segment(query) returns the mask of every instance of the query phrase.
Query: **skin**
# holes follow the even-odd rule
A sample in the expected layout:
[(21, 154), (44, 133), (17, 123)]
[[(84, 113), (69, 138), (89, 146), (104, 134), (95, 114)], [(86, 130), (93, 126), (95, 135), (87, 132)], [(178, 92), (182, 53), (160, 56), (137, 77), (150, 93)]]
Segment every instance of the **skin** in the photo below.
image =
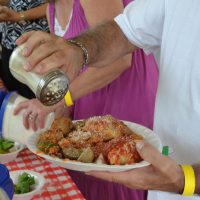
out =
[(9, 3), (9, 1), (7, 0), (0, 0), (0, 5), (5, 6), (7, 6)]
[[(0, 22), (5, 22), (9, 21), (15, 23), (13, 22), (18, 22), (22, 20), (21, 15), (20, 17), (20, 12), (18, 12), (15, 11), (5, 6), (0, 5)], [(23, 13), (25, 21), (26, 20), (32, 20), (45, 17), (45, 13), (47, 5), (48, 4), (44, 4), (35, 8), (30, 9), (26, 11), (21, 12), (22, 13)]]
[[(99, 89), (110, 83), (119, 76), (122, 72), (128, 68), (131, 64), (132, 55), (130, 54), (119, 59), (107, 67), (97, 68), (89, 66), (86, 71), (77, 77), (70, 85), (70, 92), (73, 100), (79, 99), (81, 97)], [(61, 116), (65, 103), (64, 101), (54, 106), (50, 107), (45, 107), (38, 101), (34, 99), (20, 103), (15, 110), (15, 114), (18, 114), (22, 110), (26, 110), (23, 114), (23, 123), (26, 128), (32, 128), (35, 130), (37, 129), (37, 125), (39, 125), (39, 128), (43, 128), (47, 114), (51, 112), (56, 112), (58, 116)], [(101, 0), (102, 1), (96, 0), (94, 1), (89, 0), (85, 1), (81, 1), (81, 3), (90, 26), (93, 26), (94, 23), (99, 23), (109, 19), (113, 18), (122, 11), (123, 7), (121, 0), (112, 0), (116, 5), (111, 7), (109, 1)], [(70, 18), (71, 11), (73, 4), (73, 0), (58, 0), (55, 5), (58, 12), (56, 12), (56, 17), (64, 30)], [(29, 114), (33, 115), (33, 120), (29, 120)], [(47, 8), (47, 19), (49, 19), (49, 13)], [(66, 113), (69, 115), (69, 112)], [(110, 12), (107, 11), (110, 10)]]
[(139, 189), (156, 190), (166, 191), (178, 193), (182, 193), (184, 184), (184, 180), (183, 176), (182, 171), (175, 161), (161, 154), (155, 149), (147, 143), (143, 141), (139, 141), (141, 142), (137, 142), (137, 150), (143, 159), (152, 164), (149, 166), (122, 172), (111, 173), (107, 172), (90, 172), (86, 174), (91, 175), (95, 177), (113, 182), (119, 183), (131, 188)]
[[(128, 187), (133, 188), (148, 189), (165, 191), (177, 193), (177, 194), (182, 193), (184, 186), (184, 176), (180, 166), (175, 161), (168, 157), (162, 155), (151, 146), (144, 142), (137, 142), (137, 150), (144, 159), (150, 163), (148, 167), (134, 169), (129, 171), (115, 173), (105, 172), (91, 172), (90, 175), (103, 179), (123, 184)], [(43, 73), (49, 69), (49, 68), (58, 67), (62, 68), (72, 81), (76, 77), (83, 62), (83, 56), (81, 50), (77, 47), (64, 42), (64, 40), (58, 37), (49, 35), (42, 32), (32, 32), (22, 36), (17, 42), (19, 44), (25, 43), (26, 47), (24, 54), (27, 59), (27, 65), (23, 67), (27, 70), (32, 70), (38, 73)], [(118, 26), (114, 21), (110, 21), (91, 29), (77, 37), (75, 39), (83, 44), (87, 49), (89, 53), (89, 64), (96, 67), (101, 67), (109, 64), (121, 57), (135, 50), (137, 47), (130, 43), (124, 35)], [(200, 189), (200, 169), (199, 171), (200, 164), (194, 166), (196, 178), (196, 184), (195, 193), (199, 193)], [(41, 44), (41, 40), (46, 42)], [(40, 54), (39, 52), (45, 52)]]

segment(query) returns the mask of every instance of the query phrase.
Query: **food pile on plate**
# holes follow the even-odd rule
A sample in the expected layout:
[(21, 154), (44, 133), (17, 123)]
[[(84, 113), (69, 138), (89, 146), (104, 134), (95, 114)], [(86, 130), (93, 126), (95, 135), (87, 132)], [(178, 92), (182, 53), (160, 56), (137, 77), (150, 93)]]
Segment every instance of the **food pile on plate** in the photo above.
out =
[(141, 140), (144, 138), (137, 134), (127, 127), (123, 122), (116, 119), (110, 115), (92, 117), (85, 120), (74, 122), (67, 118), (60, 118), (55, 120), (52, 125), (51, 129), (41, 134), (38, 140), (38, 148), (43, 152), (52, 156), (58, 157), (62, 159), (66, 159), (74, 160), (86, 163), (93, 163), (115, 165), (122, 165), (136, 163), (142, 161), (142, 159), (136, 150), (135, 140)]

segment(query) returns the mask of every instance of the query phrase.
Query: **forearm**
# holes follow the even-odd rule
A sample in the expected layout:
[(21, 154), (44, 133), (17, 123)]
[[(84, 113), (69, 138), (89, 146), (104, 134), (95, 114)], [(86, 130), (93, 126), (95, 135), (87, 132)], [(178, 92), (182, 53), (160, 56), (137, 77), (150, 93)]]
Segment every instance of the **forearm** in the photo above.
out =
[(9, 4), (9, 0), (0, 0), (0, 5), (7, 6)]
[(46, 17), (46, 11), (47, 3), (46, 3), (44, 4), (43, 4), (37, 7), (24, 11), (23, 10), (23, 14), (25, 15), (25, 20), (33, 20), (41, 18)]
[[(128, 68), (131, 66), (132, 57), (132, 53), (121, 58), (108, 66), (100, 68), (92, 67), (88, 67), (87, 70), (82, 73), (70, 84), (69, 88), (73, 101), (74, 101), (84, 96), (101, 88), (110, 83), (115, 79)], [(65, 100), (64, 99), (57, 104), (52, 107), (54, 107), (53, 109), (55, 110), (62, 107), (63, 108), (65, 104)]]
[(121, 30), (118, 25), (114, 21), (110, 21), (110, 22), (97, 26), (85, 32), (79, 36), (73, 39), (83, 44), (86, 48), (88, 52), (89, 56), (89, 65), (97, 67), (102, 67), (114, 62), (114, 61), (127, 54), (135, 50), (136, 48), (135, 46), (130, 43)]
[(88, 67), (86, 71), (81, 74), (71, 83), (70, 88), (70, 92), (73, 100), (76, 100), (83, 96), (102, 88), (113, 81), (114, 80), (124, 71), (129, 67), (130, 67), (131, 63), (132, 54), (130, 54), (113, 63), (109, 66), (104, 67), (100, 68), (92, 67)]
[(29, 21), (41, 18), (46, 17), (46, 11), (47, 3), (46, 3), (44, 4), (43, 4), (37, 7), (24, 11), (19, 12), (15, 12), (9, 19), (9, 21), (16, 22), (18, 22), (22, 20), (26, 20)]

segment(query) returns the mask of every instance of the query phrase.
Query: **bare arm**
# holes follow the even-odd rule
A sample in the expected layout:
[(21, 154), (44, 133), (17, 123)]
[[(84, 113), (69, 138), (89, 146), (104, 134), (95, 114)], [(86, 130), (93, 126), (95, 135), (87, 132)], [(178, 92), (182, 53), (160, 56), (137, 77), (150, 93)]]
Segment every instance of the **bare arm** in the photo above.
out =
[(25, 19), (28, 20), (32, 20), (40, 18), (46, 17), (46, 13), (47, 3), (43, 4), (39, 6), (28, 10), (23, 12), (24, 16), (25, 14)]
[[(22, 35), (16, 42), (19, 45), (25, 42), (23, 55), (26, 57), (27, 62), (24, 68), (28, 71), (32, 70), (39, 74), (42, 74), (46, 72), (55, 67), (60, 68), (65, 72), (70, 80), (71, 81), (77, 76), (84, 60), (83, 53), (81, 49), (75, 45), (70, 44), (66, 42), (63, 38), (56, 36), (51, 35), (47, 33), (39, 31), (33, 31)], [(131, 44), (125, 36), (115, 21), (112, 20), (108, 22), (90, 29), (74, 39), (82, 43), (87, 49), (89, 53), (89, 65), (97, 67), (107, 66), (123, 56), (134, 51), (137, 47)]]
[(135, 50), (137, 48), (131, 44), (125, 36), (119, 27), (114, 21), (109, 21), (111, 22), (105, 23), (90, 29), (74, 39), (75, 40), (81, 43), (85, 46), (88, 51), (89, 55), (89, 63), (90, 65), (94, 65), (96, 67), (101, 67), (109, 64), (113, 62), (119, 58)]
[(7, 6), (9, 4), (9, 0), (0, 0), (0, 5)]
[(46, 16), (46, 11), (47, 3), (34, 8), (27, 10), (28, 11), (17, 12), (9, 8), (4, 6), (0, 6), (0, 20), (1, 22), (5, 21), (18, 22), (22, 20), (34, 20), (40, 18), (42, 18)]
[(99, 68), (93, 67), (88, 67), (86, 71), (82, 73), (71, 83), (70, 88), (71, 95), (74, 101), (80, 98), (105, 86), (110, 83), (114, 80), (124, 71), (129, 67), (130, 67), (132, 58), (132, 54), (129, 54), (120, 59), (113, 63), (108, 66)]

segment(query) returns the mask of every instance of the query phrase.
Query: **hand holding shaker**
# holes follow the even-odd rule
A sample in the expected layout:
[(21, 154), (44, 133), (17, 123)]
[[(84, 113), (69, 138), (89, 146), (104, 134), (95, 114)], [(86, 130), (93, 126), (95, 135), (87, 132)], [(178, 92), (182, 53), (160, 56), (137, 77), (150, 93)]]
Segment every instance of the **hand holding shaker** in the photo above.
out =
[(24, 70), (23, 66), (25, 65), (26, 61), (25, 57), (22, 54), (23, 49), (24, 45), (19, 45), (13, 52), (10, 58), (9, 65), (10, 70), (12, 74), (16, 79), (25, 84), (33, 91), (36, 96), (36, 98), (40, 100), (43, 104), (48, 106), (53, 105), (57, 103), (64, 98), (65, 95), (68, 89), (69, 82), (67, 78), (63, 72), (58, 69), (53, 69), (42, 75), (39, 75), (33, 72)]

